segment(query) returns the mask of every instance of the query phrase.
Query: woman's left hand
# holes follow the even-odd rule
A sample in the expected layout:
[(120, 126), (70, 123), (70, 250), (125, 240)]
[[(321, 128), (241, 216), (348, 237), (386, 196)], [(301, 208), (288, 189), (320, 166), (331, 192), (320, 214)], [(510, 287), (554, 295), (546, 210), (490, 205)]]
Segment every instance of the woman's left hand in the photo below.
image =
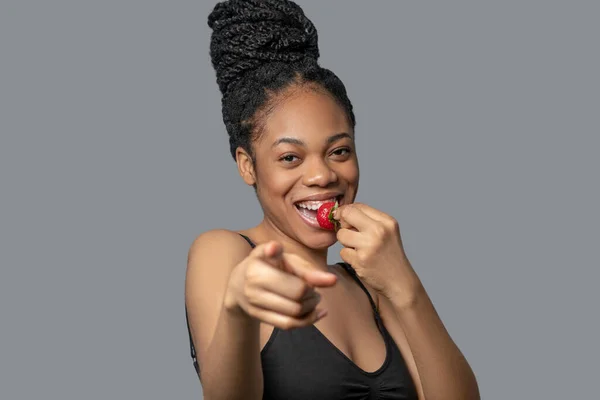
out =
[(340, 222), (340, 228), (337, 232), (337, 239), (344, 247), (340, 252), (341, 258), (353, 267), (359, 277), (381, 294), (399, 304), (410, 304), (414, 299), (420, 286), (420, 282), (405, 253), (402, 242), (398, 222), (392, 217), (360, 202), (340, 206), (334, 213), (334, 218)]

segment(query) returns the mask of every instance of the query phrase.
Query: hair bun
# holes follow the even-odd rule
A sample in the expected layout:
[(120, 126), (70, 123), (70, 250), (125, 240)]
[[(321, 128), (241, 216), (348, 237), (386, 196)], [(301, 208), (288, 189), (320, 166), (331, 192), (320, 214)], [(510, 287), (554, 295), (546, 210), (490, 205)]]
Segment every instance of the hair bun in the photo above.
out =
[(213, 30), (210, 47), (211, 60), (217, 76), (217, 82), (222, 93), (227, 93), (231, 86), (248, 72), (268, 63), (276, 62), (293, 63), (309, 60), (316, 62), (319, 56), (317, 32), (313, 24), (304, 14), (303, 10), (294, 2), (287, 0), (229, 0), (218, 3), (208, 17), (208, 25)]

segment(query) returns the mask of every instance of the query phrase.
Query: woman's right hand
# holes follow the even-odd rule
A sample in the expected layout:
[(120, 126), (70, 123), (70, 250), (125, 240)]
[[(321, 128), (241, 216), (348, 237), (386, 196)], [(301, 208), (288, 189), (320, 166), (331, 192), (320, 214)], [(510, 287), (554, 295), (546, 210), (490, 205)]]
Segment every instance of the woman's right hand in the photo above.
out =
[(337, 278), (335, 274), (317, 270), (299, 256), (283, 252), (281, 244), (272, 241), (256, 246), (252, 251), (242, 262), (235, 267), (231, 274), (224, 302), (225, 308), (229, 311), (251, 317), (257, 320), (285, 330), (306, 326), (313, 324), (326, 315), (327, 311), (323, 309), (317, 308), (321, 298), (315, 287), (330, 287), (335, 285)]

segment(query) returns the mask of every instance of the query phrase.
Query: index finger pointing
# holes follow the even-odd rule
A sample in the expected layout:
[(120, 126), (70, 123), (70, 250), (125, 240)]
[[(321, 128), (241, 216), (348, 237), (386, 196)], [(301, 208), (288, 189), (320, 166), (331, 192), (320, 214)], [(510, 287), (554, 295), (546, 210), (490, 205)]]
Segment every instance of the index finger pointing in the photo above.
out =
[(289, 253), (283, 253), (283, 265), (285, 270), (294, 275), (302, 279), (306, 282), (313, 286), (331, 286), (337, 281), (337, 277), (335, 274), (317, 269), (308, 262), (299, 256)]
[(253, 249), (252, 256), (262, 260), (273, 266), (277, 268), (281, 268), (281, 258), (283, 251), (283, 247), (279, 242), (273, 241), (268, 242), (264, 243), (257, 246)]

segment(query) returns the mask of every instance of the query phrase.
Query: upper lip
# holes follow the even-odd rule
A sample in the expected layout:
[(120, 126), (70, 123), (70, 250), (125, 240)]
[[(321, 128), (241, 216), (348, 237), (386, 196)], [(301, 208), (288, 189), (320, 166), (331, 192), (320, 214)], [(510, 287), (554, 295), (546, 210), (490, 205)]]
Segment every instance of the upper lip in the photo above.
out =
[(307, 201), (315, 201), (328, 200), (334, 198), (338, 198), (344, 194), (340, 192), (327, 192), (325, 193), (321, 193), (308, 196), (297, 200), (293, 203), (297, 203)]

